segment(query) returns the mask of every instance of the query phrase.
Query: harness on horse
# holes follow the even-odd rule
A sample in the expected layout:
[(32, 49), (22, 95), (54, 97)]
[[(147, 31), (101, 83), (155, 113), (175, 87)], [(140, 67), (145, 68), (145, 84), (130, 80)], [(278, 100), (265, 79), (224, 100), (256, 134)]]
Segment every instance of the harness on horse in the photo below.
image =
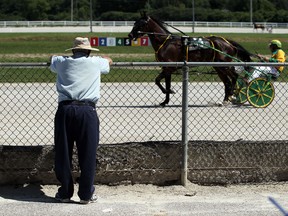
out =
[(201, 50), (206, 49), (210, 49), (214, 50), (214, 54), (212, 59), (211, 61), (213, 62), (215, 58), (216, 52), (215, 54), (215, 49), (213, 41), (210, 40), (203, 37), (189, 37), (188, 41), (189, 40), (186, 52), (187, 60), (188, 62), (188, 57), (189, 51)]
[[(186, 54), (187, 58), (188, 56), (189, 51), (201, 50), (202, 49), (211, 49), (211, 48), (215, 51), (214, 48), (214, 43), (211, 41), (203, 37), (189, 37), (188, 45), (187, 47)], [(158, 61), (157, 54), (158, 56), (158, 53), (161, 49), (166, 43), (166, 42), (173, 37), (171, 36), (173, 35), (169, 34), (164, 41), (155, 52), (155, 56), (157, 61)], [(214, 54), (212, 61), (214, 61), (215, 56), (215, 52)]]
[(189, 37), (188, 48), (189, 51), (191, 51), (203, 49), (209, 49), (210, 47), (210, 41), (208, 39), (201, 37)]
[(169, 34), (165, 40), (159, 47), (157, 51), (155, 51), (156, 56), (157, 55), (159, 51), (164, 45), (171, 36), (171, 34)]

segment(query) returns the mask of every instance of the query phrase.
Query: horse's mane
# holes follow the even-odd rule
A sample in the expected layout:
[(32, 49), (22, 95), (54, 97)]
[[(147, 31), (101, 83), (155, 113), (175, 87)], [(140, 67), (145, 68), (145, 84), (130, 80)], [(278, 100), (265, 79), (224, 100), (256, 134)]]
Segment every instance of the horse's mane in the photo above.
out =
[(225, 39), (230, 43), (236, 48), (237, 48), (238, 52), (238, 57), (242, 58), (240, 59), (242, 60), (250, 62), (252, 61), (250, 57), (252, 56), (256, 56), (255, 55), (251, 53), (247, 50), (241, 45), (235, 41), (234, 41), (230, 39)]
[(163, 29), (168, 33), (171, 34), (171, 33), (167, 28), (165, 24), (164, 26), (165, 23), (156, 18), (152, 16), (149, 17), (155, 22)]

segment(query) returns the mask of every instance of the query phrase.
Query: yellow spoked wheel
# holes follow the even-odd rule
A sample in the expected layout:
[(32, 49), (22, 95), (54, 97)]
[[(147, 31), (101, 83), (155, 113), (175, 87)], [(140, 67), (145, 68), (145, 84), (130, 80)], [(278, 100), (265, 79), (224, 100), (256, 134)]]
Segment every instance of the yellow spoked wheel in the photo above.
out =
[(247, 100), (247, 85), (245, 81), (242, 78), (238, 78), (236, 82), (234, 93), (236, 99), (235, 102), (237, 104), (244, 104)]
[(264, 78), (256, 78), (250, 82), (247, 88), (247, 98), (250, 104), (255, 107), (260, 108), (264, 108), (268, 106), (273, 100), (275, 96), (275, 90), (273, 84), (271, 82)]

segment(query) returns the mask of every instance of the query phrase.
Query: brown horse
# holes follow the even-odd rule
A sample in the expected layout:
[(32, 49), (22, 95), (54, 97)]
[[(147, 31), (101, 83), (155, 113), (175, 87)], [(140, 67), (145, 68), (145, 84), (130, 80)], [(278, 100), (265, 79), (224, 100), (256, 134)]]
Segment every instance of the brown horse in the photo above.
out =
[(253, 23), (253, 26), (254, 30), (262, 29), (263, 32), (265, 30), (265, 26), (263, 24), (259, 24)]
[[(143, 35), (148, 34), (155, 53), (156, 60), (162, 62), (178, 62), (183, 61), (184, 57), (183, 47), (181, 40), (181, 36), (175, 35), (168, 31), (162, 22), (152, 17), (142, 14), (141, 18), (136, 21), (132, 30), (129, 34), (129, 38), (135, 40)], [(193, 62), (231, 62), (235, 56), (241, 60), (238, 61), (251, 61), (251, 54), (236, 42), (220, 37), (212, 36), (210, 37), (189, 38), (192, 43), (189, 47), (188, 56), (188, 61)], [(225, 94), (223, 104), (229, 104), (231, 96), (232, 96), (238, 75), (235, 71), (234, 67), (214, 67), (215, 70), (225, 86)], [(155, 83), (162, 91), (166, 95), (166, 99), (159, 105), (164, 106), (169, 103), (170, 97), (174, 92), (171, 88), (171, 74), (178, 69), (175, 67), (162, 67), (162, 70), (156, 78)], [(161, 81), (164, 77), (165, 81), (165, 88), (161, 85)]]

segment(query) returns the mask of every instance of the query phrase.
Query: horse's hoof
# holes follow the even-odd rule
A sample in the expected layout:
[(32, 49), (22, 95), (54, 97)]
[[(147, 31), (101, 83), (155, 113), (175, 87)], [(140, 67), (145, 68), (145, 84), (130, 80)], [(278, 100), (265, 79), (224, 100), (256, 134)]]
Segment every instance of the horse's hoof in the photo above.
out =
[(223, 103), (221, 102), (216, 102), (215, 105), (219, 107), (222, 107), (223, 105)]
[(170, 89), (170, 90), (161, 91), (165, 94), (175, 94), (175, 91), (174, 91)]
[(167, 103), (163, 102), (164, 103), (160, 103), (161, 108), (162, 107), (165, 107)]
[(229, 96), (228, 100), (233, 104), (237, 104), (237, 98), (233, 95), (231, 96)]
[(231, 101), (223, 101), (222, 105), (223, 103), (223, 106), (231, 105)]
[(175, 94), (175, 91), (171, 89), (167, 92), (170, 94)]

